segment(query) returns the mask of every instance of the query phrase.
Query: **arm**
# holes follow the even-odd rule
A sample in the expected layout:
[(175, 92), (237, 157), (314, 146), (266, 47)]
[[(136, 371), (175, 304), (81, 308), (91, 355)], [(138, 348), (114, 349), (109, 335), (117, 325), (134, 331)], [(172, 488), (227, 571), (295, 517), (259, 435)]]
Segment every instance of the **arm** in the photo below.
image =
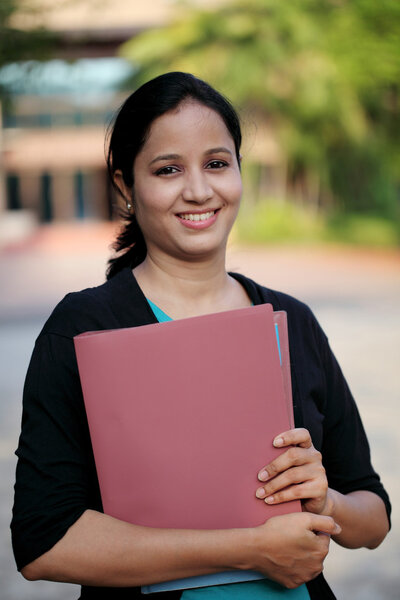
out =
[(155, 529), (132, 525), (94, 511), (87, 510), (52, 549), (33, 561), (22, 569), (23, 576), (30, 580), (45, 579), (91, 585), (127, 587), (153, 583), (159, 581), (217, 572), (230, 569), (256, 569), (287, 587), (295, 587), (313, 578), (322, 571), (323, 561), (328, 551), (329, 535), (319, 535), (316, 531), (332, 534), (338, 533), (340, 529), (330, 517), (300, 513), (271, 518), (266, 524), (255, 528), (205, 531)]
[(257, 495), (270, 505), (295, 499), (302, 499), (304, 510), (319, 514), (332, 516), (342, 529), (340, 534), (333, 536), (334, 540), (341, 545), (350, 548), (366, 547), (374, 548), (382, 542), (389, 529), (389, 525), (384, 503), (381, 498), (374, 493), (366, 490), (361, 490), (343, 494), (328, 487), (328, 483), (321, 455), (313, 446), (309, 432), (304, 429), (295, 429), (280, 434), (274, 441), (274, 445), (278, 447), (293, 446), (260, 471), (259, 480), (267, 483), (257, 491)]
[(382, 499), (374, 493), (366, 490), (362, 490), (351, 492), (345, 495), (332, 489), (328, 489), (327, 507), (322, 514), (329, 514), (342, 526), (342, 533), (332, 537), (337, 543), (347, 548), (351, 548), (366, 547), (370, 549), (374, 549), (383, 541), (389, 530), (389, 525), (386, 511), (384, 503)]

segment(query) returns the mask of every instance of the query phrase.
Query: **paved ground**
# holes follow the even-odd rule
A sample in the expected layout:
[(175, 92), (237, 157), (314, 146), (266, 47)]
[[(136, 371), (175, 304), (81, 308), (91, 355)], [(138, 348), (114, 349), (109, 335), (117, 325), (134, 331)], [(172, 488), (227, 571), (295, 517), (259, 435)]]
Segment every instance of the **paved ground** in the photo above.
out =
[[(338, 249), (273, 247), (266, 249), (246, 249), (233, 246), (230, 250), (229, 268), (241, 271), (265, 284), (291, 293), (309, 303), (326, 331), (356, 397), (370, 440), (374, 463), (390, 493), (395, 508), (392, 531), (382, 547), (372, 552), (367, 550), (349, 551), (333, 545), (326, 563), (326, 575), (340, 600), (398, 600), (400, 584), (398, 561), (400, 554), (400, 518), (398, 508), (400, 504), (400, 437), (397, 430), (400, 419), (400, 388), (398, 374), (400, 359), (400, 253), (389, 252), (353, 251)], [(0, 600), (72, 600), (78, 596), (76, 586), (24, 581), (16, 572), (11, 552), (8, 526), (10, 518), (15, 462), (13, 454), (17, 441), (21, 410), (20, 399), (24, 376), (34, 340), (51, 308), (66, 292), (102, 282), (108, 244), (114, 235), (109, 226), (85, 226), (43, 229), (28, 243), (4, 250), (0, 255), (0, 278), (3, 284), (0, 300)]]

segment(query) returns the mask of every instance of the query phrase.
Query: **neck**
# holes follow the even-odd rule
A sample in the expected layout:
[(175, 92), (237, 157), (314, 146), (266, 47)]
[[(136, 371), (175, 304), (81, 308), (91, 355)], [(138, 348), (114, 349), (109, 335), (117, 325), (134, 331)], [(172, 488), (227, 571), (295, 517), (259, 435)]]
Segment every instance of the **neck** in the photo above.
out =
[(144, 262), (134, 269), (134, 274), (145, 296), (151, 300), (173, 318), (180, 318), (224, 310), (232, 307), (232, 302), (237, 304), (241, 286), (227, 274), (225, 266), (225, 253), (218, 259), (206, 260), (194, 262), (179, 261), (171, 257), (158, 257), (149, 253)]
[(168, 290), (171, 295), (176, 294), (184, 297), (188, 300), (213, 294), (216, 290), (224, 286), (228, 277), (225, 268), (225, 254), (217, 260), (216, 259), (191, 262), (177, 260), (172, 257), (159, 257), (148, 253), (143, 263), (134, 269), (134, 273), (140, 285), (153, 290), (161, 289)]

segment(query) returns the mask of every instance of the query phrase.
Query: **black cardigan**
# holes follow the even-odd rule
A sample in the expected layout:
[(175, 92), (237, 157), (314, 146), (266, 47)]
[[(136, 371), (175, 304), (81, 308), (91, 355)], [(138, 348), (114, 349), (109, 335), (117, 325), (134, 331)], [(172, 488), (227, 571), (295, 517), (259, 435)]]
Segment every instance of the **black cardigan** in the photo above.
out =
[[(18, 459), (13, 516), (11, 525), (14, 554), (19, 569), (50, 549), (86, 509), (102, 510), (100, 495), (73, 345), (73, 336), (86, 331), (146, 325), (157, 321), (130, 269), (126, 268), (103, 285), (67, 295), (54, 310), (37, 339), (25, 382), (22, 427), (17, 455)], [(297, 300), (285, 294), (267, 289), (241, 275), (231, 273), (243, 286), (254, 304), (271, 303), (275, 310), (286, 310), (288, 317), (294, 411), (296, 427), (305, 427), (310, 431), (314, 446), (321, 451), (330, 487), (344, 494), (356, 490), (371, 490), (382, 498), (390, 516), (390, 503), (386, 493), (371, 465), (368, 442), (355, 404), (341, 371), (331, 351), (326, 337), (309, 308)], [(138, 588), (97, 588), (83, 586), (81, 598), (142, 598)], [(335, 597), (320, 575), (316, 580), (307, 584), (312, 599), (327, 600)], [(151, 596), (167, 599), (180, 598), (180, 591)]]

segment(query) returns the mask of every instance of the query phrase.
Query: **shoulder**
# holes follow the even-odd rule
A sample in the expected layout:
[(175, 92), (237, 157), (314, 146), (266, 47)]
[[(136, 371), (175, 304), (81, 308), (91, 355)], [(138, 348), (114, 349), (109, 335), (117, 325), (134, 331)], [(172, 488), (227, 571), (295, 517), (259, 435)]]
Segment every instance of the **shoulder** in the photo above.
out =
[(312, 311), (307, 304), (296, 298), (286, 293), (266, 287), (243, 275), (238, 273), (231, 273), (231, 275), (241, 283), (245, 288), (254, 304), (269, 303), (273, 306), (274, 311), (282, 310), (287, 312), (289, 316), (309, 322), (315, 322), (315, 317)]
[(326, 337), (319, 324), (311, 308), (304, 302), (290, 295), (283, 292), (262, 287), (262, 292), (265, 299), (273, 304), (275, 310), (281, 310), (287, 312), (288, 323), (290, 328), (302, 335), (307, 334), (317, 338)]
[(71, 338), (85, 331), (110, 328), (115, 326), (114, 320), (115, 304), (121, 301), (124, 296), (121, 292), (121, 285), (123, 289), (123, 282), (120, 277), (116, 277), (98, 286), (87, 288), (80, 291), (69, 293), (62, 299), (54, 309), (41, 331), (41, 335), (48, 334), (53, 334)]
[(230, 274), (243, 285), (254, 304), (270, 303), (275, 311), (285, 311), (287, 314), (289, 333), (292, 344), (299, 348), (301, 352), (305, 352), (306, 347), (313, 348), (312, 352), (317, 348), (322, 351), (326, 348), (327, 342), (327, 337), (318, 322), (313, 312), (307, 304), (296, 298), (286, 293), (266, 287), (241, 274), (232, 273)]

